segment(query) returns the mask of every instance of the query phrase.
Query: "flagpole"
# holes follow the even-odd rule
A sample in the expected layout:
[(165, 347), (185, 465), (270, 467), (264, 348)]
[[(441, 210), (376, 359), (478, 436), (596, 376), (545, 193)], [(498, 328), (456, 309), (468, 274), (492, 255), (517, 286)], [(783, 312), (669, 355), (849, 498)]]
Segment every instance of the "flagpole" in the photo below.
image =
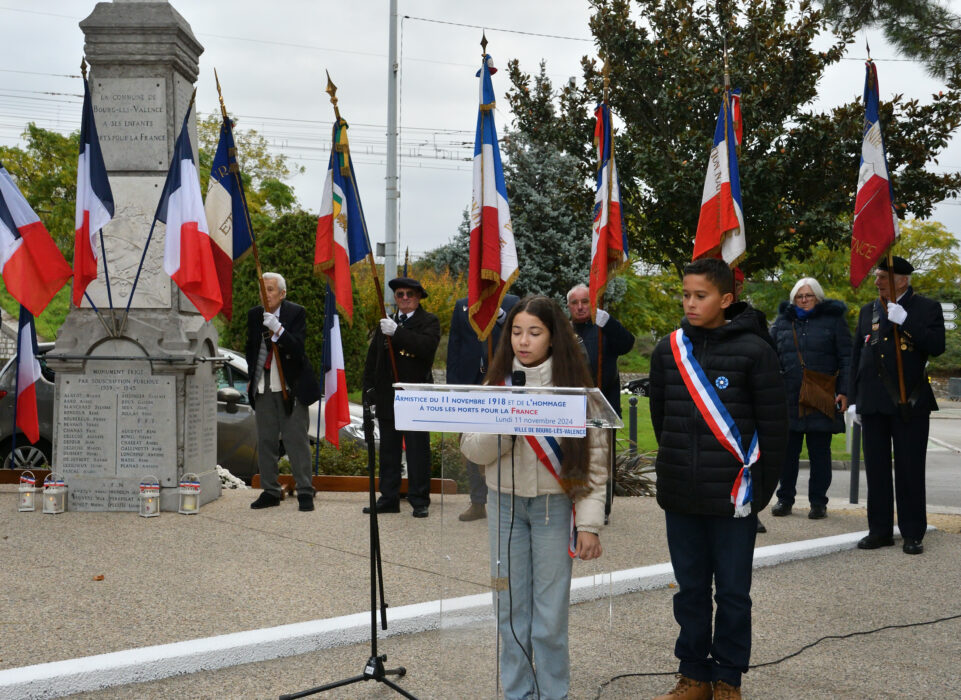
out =
[[(374, 287), (376, 291), (381, 315), (386, 319), (387, 315), (384, 297), (384, 291), (380, 284), (379, 277), (371, 246), (368, 232), (356, 183), (356, 179), (353, 175), (352, 161), (347, 160), (350, 170), (350, 179), (356, 202), (361, 213), (361, 222), (365, 237), (368, 253), (367, 257), (371, 270)], [(334, 109), (336, 122), (335, 128), (343, 122), (346, 127), (346, 123), (340, 115), (336, 93), (337, 87), (333, 83), (329, 75), (329, 71), (326, 71), (327, 77), (327, 86), (325, 91), (329, 94), (331, 103)], [(394, 382), (400, 381), (391, 336), (385, 336)], [(347, 156), (349, 160), (349, 144), (348, 146)]]
[[(117, 337), (117, 332), (115, 312), (112, 300), (112, 292), (107, 261), (102, 227), (98, 232), (100, 241), (107, 293), (108, 297), (108, 303), (111, 314), (111, 324), (113, 327), (113, 331), (108, 328), (106, 323), (101, 316), (101, 312), (97, 309), (89, 295), (85, 292), (85, 296), (100, 319), (109, 336)], [(81, 67), (82, 78), (85, 84), (85, 89), (90, 90), (87, 86), (87, 63), (82, 56)]]
[(23, 308), (20, 304), (20, 312), (18, 315), (18, 324), (17, 347), (16, 362), (14, 378), (15, 378), (13, 399), (13, 425), (11, 435), (10, 468), (15, 470), (16, 466), (17, 409), (18, 411), (19, 377), (19, 369), (21, 358), (21, 345), (22, 325), (19, 321)]
[[(483, 146), (483, 135), (485, 132), (484, 123), (489, 109), (485, 109), (482, 100), (479, 106), (479, 113), (481, 121), (481, 148), (480, 167), (481, 171), (480, 184), (479, 223), (479, 237), (482, 242), (484, 239), (484, 206), (486, 202), (484, 168), (485, 160)], [(482, 31), (482, 39), (480, 43), (482, 47), (481, 86), (481, 94), (483, 97), (483, 84), (484, 80), (483, 71), (485, 70), (487, 58), (486, 48), (488, 44), (486, 37), (486, 32)], [(488, 334), (487, 341), (487, 367), (490, 367), (493, 360), (493, 352), (492, 331)]]
[[(245, 194), (239, 172), (239, 165), (236, 161), (236, 143), (235, 146), (234, 162), (229, 164), (229, 168), (235, 179), (242, 201), (246, 226), (251, 238), (251, 245), (262, 304), (265, 310), (267, 309), (267, 294), (260, 261), (259, 253), (249, 215)], [(273, 357), (273, 362), (276, 366), (281, 387), (282, 397), (285, 402), (289, 400), (279, 349), (276, 343), (271, 342), (271, 350)], [(214, 68), (216, 86), (224, 125), (229, 131), (233, 143), (232, 125), (226, 109), (216, 68)], [(228, 163), (230, 158), (228, 153)]]
[[(155, 213), (147, 239), (145, 243), (141, 258), (123, 315), (121, 324), (117, 335), (122, 337), (129, 314), (130, 309), (144, 264), (146, 256), (155, 228), (157, 217)], [(196, 88), (195, 86), (188, 105), (188, 113), (194, 103), (196, 95)]]
[[(610, 217), (613, 182), (612, 175), (613, 148), (611, 143), (610, 154), (607, 165), (608, 170), (606, 200), (606, 208), (608, 219), (608, 231), (610, 227)], [(600, 326), (596, 326), (598, 340), (597, 355), (596, 386), (601, 389), (603, 352), (603, 330)], [(609, 108), (609, 88), (610, 80), (609, 75), (610, 69), (609, 60), (605, 56), (603, 70), (603, 105)], [(607, 133), (608, 143), (601, 143), (601, 165), (603, 166), (604, 151), (612, 138), (612, 133)], [(593, 319), (596, 325), (596, 312), (601, 300), (596, 298)], [(599, 230), (597, 245), (597, 254), (599, 255), (601, 242)], [(604, 111), (602, 108), (602, 139), (605, 133), (603, 126)], [(610, 265), (605, 253), (604, 263), (609, 269)], [(604, 242), (605, 249), (607, 249), (607, 243), (606, 238)], [(605, 271), (605, 281), (607, 277), (607, 271)]]
[(101, 313), (94, 303), (88, 292), (85, 289), (84, 296), (95, 312), (98, 318), (101, 322), (108, 336), (115, 337), (115, 333), (108, 327)]

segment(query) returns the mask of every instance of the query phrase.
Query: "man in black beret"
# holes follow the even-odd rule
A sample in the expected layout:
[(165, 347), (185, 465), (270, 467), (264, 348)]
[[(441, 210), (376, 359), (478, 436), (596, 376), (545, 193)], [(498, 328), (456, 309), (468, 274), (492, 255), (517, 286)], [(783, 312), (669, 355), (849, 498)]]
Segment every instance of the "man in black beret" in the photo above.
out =
[[(893, 256), (890, 273), (885, 259), (875, 269), (875, 284), (880, 297), (861, 308), (853, 345), (851, 386), (848, 394), (861, 418), (868, 497), (867, 507), (869, 534), (858, 542), (859, 549), (872, 549), (893, 545), (894, 486), (892, 482), (891, 452), (893, 444), (898, 524), (903, 540), (902, 550), (907, 554), (923, 553), (922, 540), (926, 530), (925, 465), (930, 413), (938, 408), (925, 369), (928, 357), (943, 354), (945, 347), (945, 328), (940, 304), (915, 293), (909, 282), (913, 267), (905, 258)], [(896, 352), (900, 349), (906, 402), (901, 403)]]
[[(401, 481), (401, 452), (406, 447), (408, 479), (408, 500), (413, 508), (413, 517), (428, 518), (430, 499), (430, 433), (418, 431), (396, 431), (394, 417), (394, 382), (432, 383), (432, 365), (440, 339), (439, 318), (420, 307), (420, 301), (429, 296), (418, 280), (400, 276), (388, 282), (394, 292), (397, 314), (380, 320), (368, 348), (363, 375), (363, 392), (372, 389), (380, 437), (380, 496), (376, 503), (377, 513), (398, 513)], [(391, 339), (398, 377), (394, 378), (387, 338)]]

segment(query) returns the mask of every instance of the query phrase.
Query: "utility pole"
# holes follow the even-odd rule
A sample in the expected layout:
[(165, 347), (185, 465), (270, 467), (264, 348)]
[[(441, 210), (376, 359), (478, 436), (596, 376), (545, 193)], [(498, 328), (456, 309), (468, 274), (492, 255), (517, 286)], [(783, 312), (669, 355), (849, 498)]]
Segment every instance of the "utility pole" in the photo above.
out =
[(398, 199), (400, 195), (398, 188), (398, 149), (397, 136), (398, 92), (397, 88), (399, 68), (397, 38), (397, 0), (390, 0), (389, 6), (390, 10), (388, 57), (388, 91), (386, 201), (385, 226), (384, 297), (392, 302), (393, 296), (387, 285), (397, 274)]

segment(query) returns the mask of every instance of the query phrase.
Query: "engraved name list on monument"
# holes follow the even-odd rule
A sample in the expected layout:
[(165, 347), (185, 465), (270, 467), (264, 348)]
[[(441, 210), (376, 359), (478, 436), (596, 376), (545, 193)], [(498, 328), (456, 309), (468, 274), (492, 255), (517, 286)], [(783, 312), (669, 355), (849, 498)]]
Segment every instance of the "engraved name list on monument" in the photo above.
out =
[(114, 363), (109, 366), (94, 366), (84, 375), (63, 377), (61, 385), (61, 424), (58, 449), (58, 468), (67, 476), (140, 478), (151, 473), (168, 485), (176, 480), (175, 377), (152, 375), (149, 368), (140, 363)]
[(93, 107), (102, 149), (108, 171), (144, 171), (165, 170), (168, 164), (167, 147), (166, 82), (164, 78), (106, 78), (95, 81), (93, 93)]

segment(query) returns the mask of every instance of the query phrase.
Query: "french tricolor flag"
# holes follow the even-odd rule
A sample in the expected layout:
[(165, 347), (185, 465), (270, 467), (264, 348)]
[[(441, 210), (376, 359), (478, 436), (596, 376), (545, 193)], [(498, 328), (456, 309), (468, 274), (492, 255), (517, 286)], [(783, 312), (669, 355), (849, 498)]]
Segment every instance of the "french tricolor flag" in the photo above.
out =
[(112, 218), (114, 211), (114, 202), (95, 124), (88, 82), (85, 77), (77, 179), (75, 222), (74, 273), (72, 301), (75, 306), (79, 306), (87, 287), (97, 276), (98, 247), (96, 239), (98, 233)]
[(864, 91), (865, 116), (861, 160), (858, 182), (852, 235), (850, 279), (853, 286), (859, 286), (865, 277), (900, 235), (898, 221), (893, 204), (893, 188), (889, 177), (879, 115), (879, 90), (877, 70), (873, 61), (867, 61)]
[(718, 118), (702, 195), (702, 201), (692, 260), (707, 257), (719, 257), (730, 265), (734, 264), (746, 253), (745, 226), (741, 198), (737, 153), (741, 137), (741, 121), (739, 101), (739, 90), (724, 90), (722, 104)]
[(167, 225), (164, 258), (164, 269), (208, 322), (221, 310), (223, 303), (198, 177), (189, 136), (188, 123), (191, 108), (188, 108), (176, 144), (173, 158), (155, 218)]
[(19, 190), (8, 171), (0, 163), (0, 272), (8, 292), (34, 315), (42, 313), (51, 299), (73, 275), (72, 271), (50, 235)]
[(492, 331), (500, 310), (501, 303), (508, 289), (518, 275), (518, 263), (493, 113), (495, 100), (491, 77), (495, 70), (490, 55), (485, 54), (479, 72), (479, 105), (473, 166), (473, 194), (469, 254), (468, 293), (468, 315), (470, 323), (480, 340), (485, 340)]
[(339, 448), (339, 430), (350, 422), (345, 367), (336, 298), (329, 285), (326, 290), (323, 350), (325, 436), (328, 442)]
[(613, 137), (609, 104), (601, 102), (595, 113), (596, 121), (594, 140), (598, 156), (598, 165), (593, 224), (591, 260), (589, 276), (589, 292), (592, 316), (595, 316), (608, 282), (608, 272), (627, 261), (627, 237), (622, 225), (619, 183), (613, 149)]
[(36, 443), (39, 438), (39, 426), (36, 393), (36, 385), (41, 375), (41, 368), (37, 358), (39, 354), (33, 316), (27, 309), (21, 306), (19, 319), (17, 380), (16, 395), (16, 425), (31, 443)]

